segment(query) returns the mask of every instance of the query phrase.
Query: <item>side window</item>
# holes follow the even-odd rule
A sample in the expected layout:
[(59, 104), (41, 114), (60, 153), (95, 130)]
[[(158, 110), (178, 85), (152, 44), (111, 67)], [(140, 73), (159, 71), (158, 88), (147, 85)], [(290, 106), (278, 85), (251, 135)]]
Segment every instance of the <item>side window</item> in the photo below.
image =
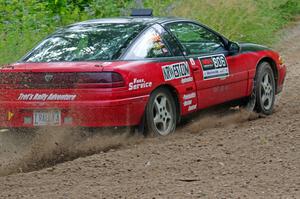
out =
[(178, 43), (175, 38), (166, 31), (165, 30), (162, 34), (163, 39), (166, 41), (169, 48), (174, 56), (183, 56), (182, 50), (181, 50), (179, 45), (178, 44)]
[(125, 59), (138, 59), (149, 58), (170, 57), (171, 53), (166, 45), (158, 32), (153, 28), (149, 28), (141, 37), (137, 39), (133, 45), (129, 50), (125, 56)]
[(225, 50), (225, 49), (224, 45), (221, 39), (216, 35), (203, 27), (193, 23), (185, 22), (179, 22), (181, 23), (176, 23), (168, 24), (167, 27), (177, 38), (179, 40), (187, 54), (188, 55), (204, 54), (211, 53), (221, 52)]

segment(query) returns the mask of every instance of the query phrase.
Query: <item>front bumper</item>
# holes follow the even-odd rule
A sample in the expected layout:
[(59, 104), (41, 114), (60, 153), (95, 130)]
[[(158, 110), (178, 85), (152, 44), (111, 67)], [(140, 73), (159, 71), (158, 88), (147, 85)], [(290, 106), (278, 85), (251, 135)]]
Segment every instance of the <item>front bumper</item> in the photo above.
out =
[(143, 115), (149, 96), (141, 96), (138, 97), (114, 100), (98, 101), (84, 101), (62, 102), (41, 102), (7, 101), (0, 101), (0, 127), (7, 128), (30, 127), (35, 127), (33, 123), (33, 112), (40, 110), (60, 110), (61, 114), (61, 126), (78, 127), (76, 126), (85, 127), (97, 127), (120, 126), (131, 126), (139, 124)]
[(286, 65), (281, 65), (278, 71), (278, 76), (276, 94), (278, 94), (282, 92), (286, 76), (286, 74), (287, 70)]

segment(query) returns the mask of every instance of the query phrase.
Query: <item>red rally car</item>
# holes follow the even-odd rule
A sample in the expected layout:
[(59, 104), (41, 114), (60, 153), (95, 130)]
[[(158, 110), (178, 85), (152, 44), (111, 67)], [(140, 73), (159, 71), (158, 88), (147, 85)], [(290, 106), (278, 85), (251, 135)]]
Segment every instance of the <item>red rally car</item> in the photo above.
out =
[(18, 62), (0, 69), (0, 127), (7, 128), (53, 126), (70, 126), (93, 127), (120, 126), (142, 126), (157, 135), (166, 135), (173, 132), (181, 117), (201, 109), (225, 102), (239, 99), (255, 105), (255, 110), (267, 115), (272, 113), (275, 96), (282, 90), (286, 72), (286, 67), (278, 53), (264, 46), (248, 43), (239, 43), (233, 42), (206, 26), (194, 21), (178, 18), (158, 18), (144, 15), (142, 10), (130, 17), (92, 20), (74, 24), (59, 30), (48, 37)]

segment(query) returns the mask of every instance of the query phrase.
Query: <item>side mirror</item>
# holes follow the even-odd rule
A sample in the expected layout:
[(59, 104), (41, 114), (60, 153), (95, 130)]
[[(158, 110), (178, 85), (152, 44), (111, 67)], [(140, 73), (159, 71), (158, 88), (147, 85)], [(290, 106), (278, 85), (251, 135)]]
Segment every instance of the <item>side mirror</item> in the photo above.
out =
[(228, 46), (229, 54), (231, 55), (238, 54), (240, 51), (240, 47), (238, 43), (234, 42), (230, 42)]

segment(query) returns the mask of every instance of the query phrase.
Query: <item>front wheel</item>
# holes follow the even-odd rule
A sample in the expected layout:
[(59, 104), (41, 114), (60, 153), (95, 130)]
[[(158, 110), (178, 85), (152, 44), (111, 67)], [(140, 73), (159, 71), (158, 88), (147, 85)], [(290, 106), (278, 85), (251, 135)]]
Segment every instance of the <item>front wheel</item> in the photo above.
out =
[(275, 96), (275, 83), (274, 74), (272, 69), (269, 63), (265, 62), (262, 62), (258, 67), (255, 82), (255, 86), (254, 91), (256, 94), (256, 101), (255, 110), (260, 113), (262, 113), (268, 115), (272, 114), (274, 106)]
[(176, 111), (176, 107), (175, 103), (174, 98), (169, 90), (165, 88), (160, 88), (156, 90), (151, 94), (145, 113), (146, 119), (146, 124), (148, 132), (154, 134), (152, 135), (157, 135), (164, 136), (168, 135), (175, 131), (177, 118)]

